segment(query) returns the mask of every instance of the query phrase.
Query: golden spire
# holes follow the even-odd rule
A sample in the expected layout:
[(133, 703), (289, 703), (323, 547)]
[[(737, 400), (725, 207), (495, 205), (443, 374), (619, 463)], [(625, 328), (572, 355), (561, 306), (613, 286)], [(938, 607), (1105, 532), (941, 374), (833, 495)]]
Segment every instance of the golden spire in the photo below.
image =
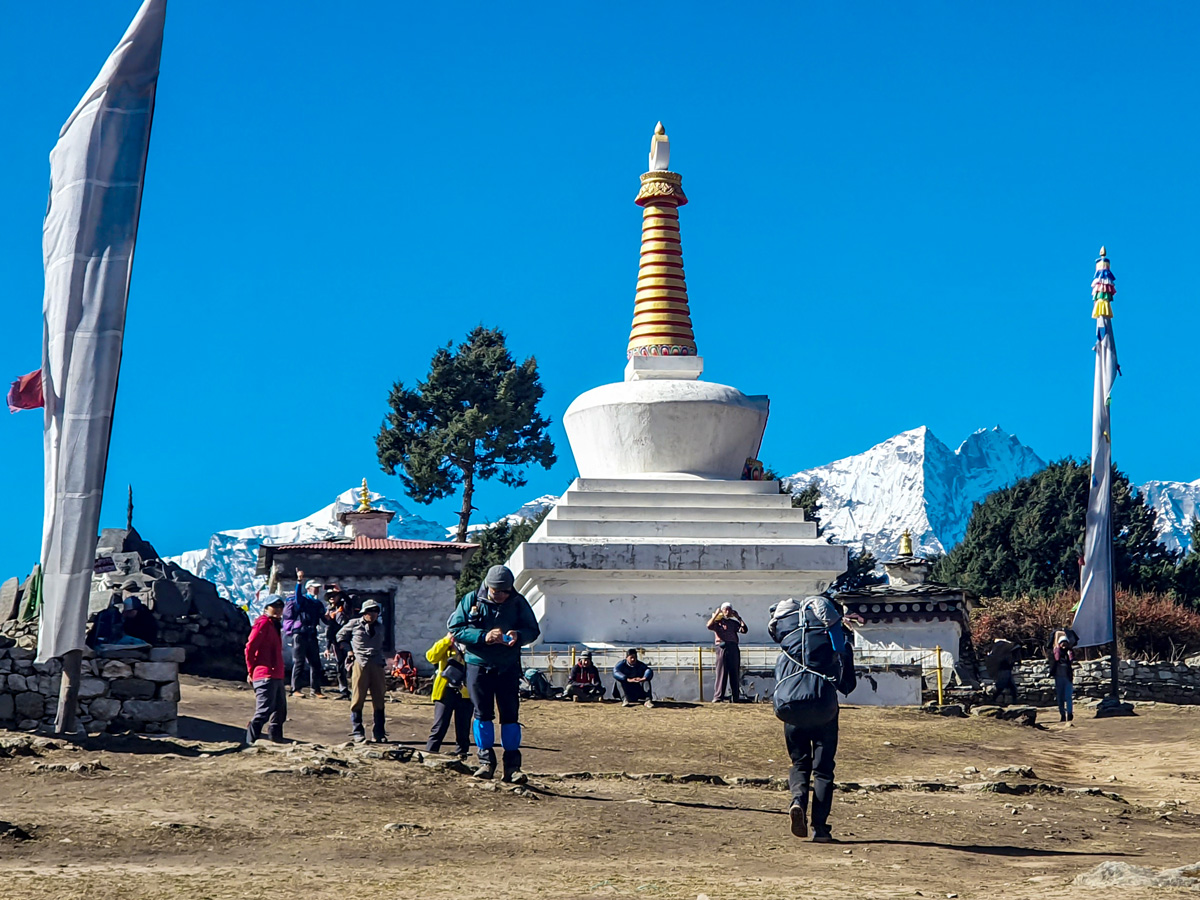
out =
[(367, 480), (364, 476), (362, 483), (359, 505), (356, 512), (367, 512), (371, 511), (370, 494), (368, 489)]
[(633, 322), (627, 356), (696, 356), (697, 352), (692, 325), (682, 258), (677, 208), (688, 203), (681, 186), (681, 176), (668, 170), (671, 144), (660, 121), (652, 137), (649, 159), (649, 171), (641, 176), (641, 186), (635, 202), (643, 208), (642, 244)]
[(901, 540), (899, 552), (899, 556), (908, 556), (910, 557), (914, 555), (914, 550), (912, 540), (912, 535), (910, 529), (905, 529), (901, 536)]

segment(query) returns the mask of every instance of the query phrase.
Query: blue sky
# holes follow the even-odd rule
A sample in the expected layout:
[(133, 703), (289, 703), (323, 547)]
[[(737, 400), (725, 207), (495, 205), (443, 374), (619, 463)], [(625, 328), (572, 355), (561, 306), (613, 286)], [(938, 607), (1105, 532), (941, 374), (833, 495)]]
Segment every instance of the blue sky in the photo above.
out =
[[(582, 390), (621, 378), (636, 272), (641, 212), (632, 203), (655, 121), (665, 122), (691, 204), (680, 213), (693, 316), (707, 378), (773, 397), (763, 460), (789, 472), (855, 453), (899, 431), (925, 424), (952, 447), (977, 428), (1001, 424), (1046, 458), (1088, 454), (1092, 367), (1089, 286), (1098, 245), (1107, 243), (1118, 285), (1116, 330), (1123, 369), (1114, 412), (1116, 462), (1136, 479), (1200, 479), (1193, 337), (1200, 328), (1191, 267), (1198, 240), (1196, 6), (1185, 4), (763, 4), (735, 12), (724, 4), (540, 4), (250, 3), (171, 1), (133, 282), (103, 524), (122, 523), (125, 484), (134, 483), (140, 529), (166, 554), (204, 545), (211, 531), (305, 516), (366, 475), (375, 489), (400, 497), (400, 482), (379, 472), (373, 444), (391, 381), (420, 379), (435, 348), (482, 322), (504, 328), (517, 355), (537, 355), (561, 462), (520, 489), (486, 485), (477, 496), (482, 517), (498, 517), (536, 494), (561, 491), (575, 473), (560, 414)], [(0, 141), (0, 358), (5, 382), (40, 365), (41, 237), (50, 150), (61, 125), (134, 14), (135, 0), (68, 0), (7, 8), (0, 43), (6, 127)], [(27, 571), (39, 554), (42, 495), (41, 416), (0, 416), (0, 577)], [(454, 499), (414, 511), (449, 523)]]

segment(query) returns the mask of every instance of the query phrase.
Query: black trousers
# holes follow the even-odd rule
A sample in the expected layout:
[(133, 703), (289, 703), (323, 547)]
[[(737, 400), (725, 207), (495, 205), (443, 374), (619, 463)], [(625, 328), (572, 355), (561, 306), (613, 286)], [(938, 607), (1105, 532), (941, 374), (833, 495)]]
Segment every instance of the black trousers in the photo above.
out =
[(455, 753), (462, 755), (468, 753), (470, 746), (471, 718), (473, 711), (473, 704), (469, 698), (465, 698), (457, 691), (447, 686), (440, 700), (434, 702), (434, 717), (426, 748), (428, 752), (438, 752), (453, 720), (455, 731)]
[(564, 696), (569, 698), (577, 696), (583, 699), (602, 699), (605, 692), (603, 686), (590, 684), (582, 684), (570, 683), (566, 688)]
[(293, 636), (292, 650), (293, 654), (293, 663), (291, 685), (293, 691), (299, 691), (307, 682), (314, 692), (321, 692), (323, 665), (321, 659), (318, 639), (316, 635), (297, 635)]
[(287, 701), (283, 678), (257, 680), (253, 682), (256, 703), (254, 715), (247, 725), (246, 741), (249, 745), (262, 736), (263, 725), (267, 725), (268, 739), (278, 742), (283, 740), (283, 726), (287, 716)]
[(346, 646), (330, 640), (329, 644), (333, 649), (336, 662), (337, 682), (339, 691), (343, 693), (349, 693), (350, 689), (349, 675), (346, 664), (348, 653)]
[(1011, 692), (1012, 700), (1015, 704), (1018, 700), (1018, 695), (1012, 671), (1003, 669), (998, 671), (995, 682), (995, 686), (996, 694), (995, 698), (998, 702), (1001, 696), (1006, 693)]
[(729, 642), (716, 645), (714, 701), (718, 701), (722, 699), (728, 683), (731, 701), (736, 702), (740, 701), (740, 648), (738, 644)]
[(793, 800), (808, 809), (808, 793), (811, 785), (814, 798), (811, 813), (811, 821), (814, 829), (823, 827), (827, 824), (832, 802), (836, 750), (838, 742), (838, 720), (836, 716), (832, 721), (820, 727), (805, 728), (788, 724), (784, 725), (785, 742), (792, 764), (789, 774), (789, 786)]
[[(504, 725), (516, 725), (519, 721), (519, 687), (521, 674), (520, 665), (515, 665), (502, 669), (468, 664), (466, 677), (468, 690), (474, 709), (474, 719), (481, 723), (486, 723), (495, 731), (494, 720), (498, 712), (500, 726), (499, 733), (494, 734), (494, 741), (503, 741)], [(504, 749), (503, 759), (504, 770), (512, 770), (521, 768), (522, 755), (519, 748)], [(497, 765), (494, 747), (479, 746), (477, 751), (481, 761), (492, 766)]]
[(651, 681), (637, 682), (632, 683), (616, 680), (614, 687), (620, 697), (624, 700), (639, 703), (649, 699), (653, 700)]

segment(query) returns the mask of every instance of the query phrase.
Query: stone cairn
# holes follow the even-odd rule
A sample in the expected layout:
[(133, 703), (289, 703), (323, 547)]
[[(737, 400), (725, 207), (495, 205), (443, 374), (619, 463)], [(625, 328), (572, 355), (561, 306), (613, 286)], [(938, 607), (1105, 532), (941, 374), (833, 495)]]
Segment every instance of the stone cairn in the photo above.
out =
[[(251, 627), (246, 613), (218, 595), (216, 586), (171, 563), (161, 561), (156, 550), (131, 528), (103, 530), (97, 548), (97, 558), (107, 570), (94, 576), (89, 603), (89, 622), (94, 620), (129, 579), (139, 583), (142, 601), (155, 617), (160, 636), (154, 648), (102, 647), (100, 653), (85, 648), (79, 699), (80, 724), (90, 732), (117, 731), (175, 734), (180, 672), (241, 681), (245, 679), (244, 646)], [(36, 663), (38, 618), (32, 604), (31, 576), (22, 583), (14, 577), (0, 585), (0, 726), (30, 729), (54, 723), (61, 680), (61, 662)]]

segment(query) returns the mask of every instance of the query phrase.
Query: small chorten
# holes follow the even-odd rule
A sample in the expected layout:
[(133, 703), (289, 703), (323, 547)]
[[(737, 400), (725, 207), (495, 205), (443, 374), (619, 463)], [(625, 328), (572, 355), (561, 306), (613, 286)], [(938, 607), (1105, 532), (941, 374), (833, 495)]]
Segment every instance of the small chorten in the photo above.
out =
[(883, 562), (889, 585), (910, 585), (926, 583), (931, 568), (927, 559), (915, 555), (911, 530), (905, 529), (901, 536), (898, 558)]
[(363, 478), (358, 507), (353, 510), (340, 513), (336, 518), (345, 528), (346, 536), (352, 540), (360, 537), (374, 539), (387, 539), (388, 525), (396, 515), (393, 511), (371, 507), (367, 478)]

